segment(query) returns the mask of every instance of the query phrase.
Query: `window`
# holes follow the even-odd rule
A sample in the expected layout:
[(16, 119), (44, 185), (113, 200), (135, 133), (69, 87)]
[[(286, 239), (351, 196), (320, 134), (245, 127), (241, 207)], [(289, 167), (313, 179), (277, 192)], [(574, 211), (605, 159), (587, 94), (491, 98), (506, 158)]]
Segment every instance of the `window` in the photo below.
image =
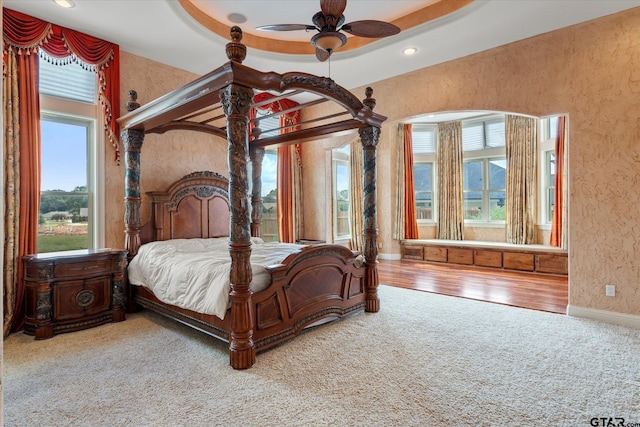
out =
[(541, 173), (542, 193), (540, 196), (540, 224), (551, 224), (553, 220), (553, 214), (555, 206), (555, 183), (556, 163), (555, 144), (557, 136), (558, 122), (558, 115), (541, 120), (541, 142), (540, 146), (541, 154)]
[(262, 210), (261, 231), (263, 240), (270, 242), (278, 242), (277, 205), (277, 149), (267, 149), (263, 160), (261, 180), (262, 180)]
[(96, 74), (74, 63), (62, 66), (53, 65), (46, 61), (46, 54), (41, 52), (39, 85), (41, 108), (41, 139), (42, 147), (40, 216), (37, 245), (38, 253), (102, 247), (104, 240), (104, 184), (96, 178), (103, 172), (104, 153), (104, 143), (98, 122), (101, 118), (96, 101)]
[(506, 160), (502, 158), (493, 159), (489, 158), (469, 161), (465, 161), (463, 165), (464, 200), (464, 218), (468, 220), (491, 221), (505, 221), (506, 173)]
[(423, 124), (413, 124), (412, 129), (412, 143), (414, 162), (413, 173), (414, 171), (414, 185), (416, 209), (416, 217), (418, 221), (423, 220), (433, 221), (435, 219), (434, 214), (434, 184), (435, 162), (436, 134), (437, 127), (435, 125)]
[[(272, 148), (270, 149), (265, 149), (265, 154), (263, 159), (261, 179), (262, 183), (261, 190), (262, 203), (261, 236), (266, 242), (278, 242), (277, 195), (277, 149)], [(256, 118), (261, 118), (258, 122), (260, 128), (265, 130), (261, 133), (261, 137), (277, 135), (280, 121), (280, 115), (274, 115), (268, 110), (256, 109)]]
[(555, 207), (555, 186), (556, 156), (554, 151), (545, 151), (545, 191), (546, 197), (544, 202), (546, 207), (546, 222), (551, 223), (553, 219), (553, 214)]
[(463, 122), (462, 129), (463, 155), (464, 159), (463, 172), (464, 220), (487, 222), (505, 221), (506, 175), (505, 136), (505, 124), (504, 115)]
[(350, 145), (332, 150), (333, 205), (333, 228), (334, 240), (347, 239), (351, 237), (349, 216), (350, 212)]
[(433, 179), (434, 169), (433, 162), (425, 162), (423, 163), (414, 164), (414, 183), (416, 210), (416, 220), (434, 220), (433, 191)]
[(272, 114), (270, 110), (266, 109), (262, 110), (260, 109), (256, 109), (256, 118), (260, 120), (257, 121), (257, 125), (261, 130), (260, 137), (268, 137), (278, 135), (280, 126), (280, 115), (276, 114)]

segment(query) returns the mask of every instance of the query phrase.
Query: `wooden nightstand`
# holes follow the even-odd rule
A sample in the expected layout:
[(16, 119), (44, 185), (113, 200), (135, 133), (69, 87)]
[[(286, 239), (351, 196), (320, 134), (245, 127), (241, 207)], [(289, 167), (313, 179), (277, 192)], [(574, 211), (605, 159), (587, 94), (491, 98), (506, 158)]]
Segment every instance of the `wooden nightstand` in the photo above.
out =
[(23, 257), (24, 271), (26, 320), (24, 332), (38, 339), (50, 338), (56, 334), (89, 328), (111, 322), (125, 321), (125, 282), (124, 277), (127, 260), (127, 251), (106, 249), (72, 251), (30, 255)]

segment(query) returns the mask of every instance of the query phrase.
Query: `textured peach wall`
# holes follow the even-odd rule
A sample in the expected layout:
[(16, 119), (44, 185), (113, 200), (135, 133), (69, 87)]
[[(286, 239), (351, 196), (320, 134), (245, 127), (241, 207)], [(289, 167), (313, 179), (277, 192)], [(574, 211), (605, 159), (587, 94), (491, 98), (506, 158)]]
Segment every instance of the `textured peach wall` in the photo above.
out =
[[(144, 191), (157, 191), (165, 188), (172, 182), (193, 171), (208, 170), (217, 172), (224, 176), (228, 176), (227, 167), (227, 141), (210, 135), (193, 132), (181, 132), (169, 132), (163, 135), (147, 135), (142, 147), (141, 164), (142, 222), (146, 223), (150, 214), (150, 200), (144, 195)], [(121, 103), (122, 115), (126, 112), (124, 105), (127, 99), (127, 92), (134, 88), (138, 94), (138, 102), (143, 104), (195, 79), (197, 75), (121, 51)], [(108, 160), (106, 166), (105, 186), (106, 200), (106, 247), (124, 248), (124, 176), (125, 170), (123, 160), (119, 166)], [(121, 144), (120, 149), (124, 156), (124, 149)]]
[[(389, 117), (383, 128), (379, 144), (378, 181), (378, 222), (383, 253), (399, 253), (399, 244), (392, 240), (395, 178), (395, 126), (401, 120), (431, 112), (461, 110), (497, 110), (540, 116), (559, 114), (569, 114), (569, 259), (570, 305), (640, 315), (640, 166), (640, 7), (624, 12), (493, 49), (373, 84), (377, 112)], [(305, 177), (320, 175), (323, 167), (314, 156), (305, 158)], [(616, 297), (605, 297), (604, 286), (607, 282), (616, 285)], [(356, 95), (363, 93), (364, 87), (353, 90)]]

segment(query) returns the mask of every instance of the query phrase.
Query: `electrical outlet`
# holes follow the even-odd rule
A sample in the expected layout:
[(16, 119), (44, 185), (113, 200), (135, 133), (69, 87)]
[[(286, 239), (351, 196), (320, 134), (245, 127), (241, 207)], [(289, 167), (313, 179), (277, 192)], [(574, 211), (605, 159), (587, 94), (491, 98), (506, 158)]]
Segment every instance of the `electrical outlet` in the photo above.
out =
[(606, 296), (609, 296), (614, 297), (615, 295), (615, 285), (606, 285), (605, 288), (605, 292)]

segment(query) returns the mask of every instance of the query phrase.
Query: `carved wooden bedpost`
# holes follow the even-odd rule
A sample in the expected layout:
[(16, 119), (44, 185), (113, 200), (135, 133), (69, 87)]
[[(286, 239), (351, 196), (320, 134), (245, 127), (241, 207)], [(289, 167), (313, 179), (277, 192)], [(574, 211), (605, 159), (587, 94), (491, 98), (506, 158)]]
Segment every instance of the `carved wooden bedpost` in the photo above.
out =
[[(121, 136), (125, 150), (125, 212), (124, 216), (125, 230), (125, 248), (128, 252), (128, 257), (131, 258), (136, 255), (141, 243), (140, 240), (141, 216), (140, 211), (141, 202), (140, 191), (140, 154), (144, 138), (144, 130), (126, 129), (121, 132)], [(135, 90), (129, 90), (129, 99), (125, 104), (125, 108), (130, 112), (138, 108), (140, 104), (136, 102), (137, 94)]]
[[(231, 306), (230, 363), (234, 369), (249, 369), (255, 362), (255, 347), (253, 342), (252, 295), (250, 288), (252, 273), (250, 262), (251, 249), (248, 189), (248, 131), (249, 113), (253, 96), (253, 89), (233, 83), (220, 90), (220, 98), (227, 121), (229, 184), (229, 199), (231, 212), (230, 227), (230, 243), (231, 269), (230, 278), (231, 290), (230, 294)], [(231, 30), (232, 42), (227, 44), (227, 54), (230, 60), (242, 62), (247, 49), (240, 42), (242, 35), (240, 28), (233, 26)]]
[[(364, 243), (364, 252), (366, 271), (365, 286), (366, 312), (378, 312), (380, 308), (380, 302), (377, 292), (378, 285), (377, 258), (378, 254), (377, 241), (378, 236), (376, 206), (376, 152), (380, 131), (379, 127), (371, 126), (358, 129), (363, 148), (363, 165), (364, 177), (363, 181), (364, 195), (363, 207), (364, 215), (363, 231)], [(366, 87), (366, 99), (363, 100), (363, 104), (373, 110), (376, 104), (376, 100), (370, 97), (373, 93), (372, 88)]]
[(262, 188), (262, 182), (261, 178), (262, 170), (262, 165), (265, 153), (265, 148), (250, 148), (250, 155), (252, 166), (252, 197), (251, 201), (252, 205), (251, 218), (251, 236), (257, 237), (261, 237), (262, 202), (261, 194)]

